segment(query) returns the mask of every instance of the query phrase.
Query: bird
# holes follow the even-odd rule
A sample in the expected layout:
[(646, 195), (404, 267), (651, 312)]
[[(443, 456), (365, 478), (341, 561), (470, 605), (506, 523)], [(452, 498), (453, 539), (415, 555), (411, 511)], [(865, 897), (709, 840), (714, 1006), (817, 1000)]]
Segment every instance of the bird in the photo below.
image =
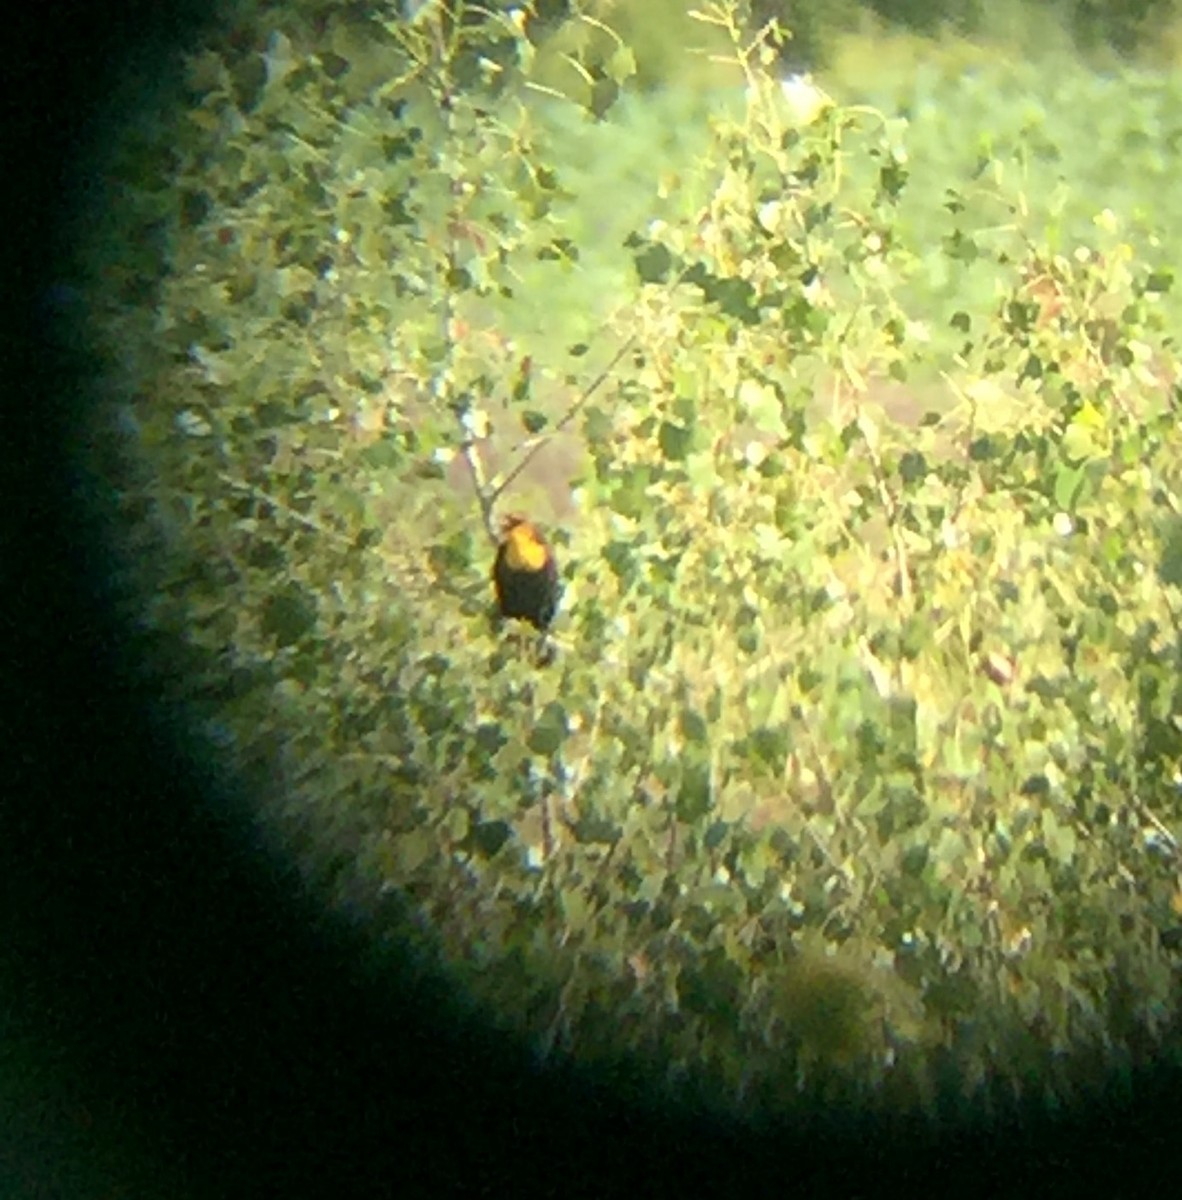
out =
[(498, 609), (503, 618), (525, 620), (544, 633), (556, 614), (560, 589), (557, 561), (552, 549), (534, 524), (519, 514), (505, 516), (501, 524), (501, 534), (493, 566), (492, 579)]

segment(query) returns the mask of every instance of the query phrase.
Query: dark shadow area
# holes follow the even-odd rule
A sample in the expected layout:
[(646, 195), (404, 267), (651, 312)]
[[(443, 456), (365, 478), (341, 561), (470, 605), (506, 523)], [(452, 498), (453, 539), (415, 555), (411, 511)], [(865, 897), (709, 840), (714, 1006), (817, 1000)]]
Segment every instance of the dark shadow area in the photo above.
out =
[(317, 910), (290, 869), (267, 856), (252, 832), (247, 786), (220, 773), (210, 750), (138, 670), (135, 632), (115, 617), (97, 511), (64, 451), (86, 410), (91, 370), (67, 330), (70, 300), (56, 285), (82, 223), (77, 165), (117, 115), (93, 116), (121, 80), (175, 70), (174, 51), (209, 25), (208, 3), (76, 2), (28, 6), (5, 54), (5, 192), (13, 204), (4, 242), (4, 550), (3, 784), (0, 807), (0, 1196), (37, 1197), (424, 1196), (727, 1194), (872, 1195), (909, 1185), (932, 1193), (1167, 1195), (1175, 1188), (1180, 1080), (1147, 1074), (1092, 1111), (938, 1132), (865, 1128), (852, 1113), (819, 1113), (816, 1129), (746, 1131), (725, 1127), (693, 1103), (654, 1112), (628, 1077), (576, 1078), (536, 1064), (456, 1002), (410, 949), (377, 952), (361, 930)]

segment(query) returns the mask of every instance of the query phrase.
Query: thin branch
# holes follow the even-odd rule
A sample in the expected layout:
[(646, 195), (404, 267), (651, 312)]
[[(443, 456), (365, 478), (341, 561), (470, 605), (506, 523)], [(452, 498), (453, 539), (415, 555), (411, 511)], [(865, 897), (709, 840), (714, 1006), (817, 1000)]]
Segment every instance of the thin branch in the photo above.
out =
[(547, 95), (560, 100), (569, 102), (571, 98), (562, 92), (527, 79), (523, 85), (525, 89)]
[(351, 544), (349, 539), (336, 530), (326, 526), (317, 520), (298, 511), (264, 490), (243, 480), (237, 479), (223, 472), (218, 472), (218, 478), (230, 487), (247, 493), (260, 503), (267, 504), (307, 528), (337, 541), (341, 545), (347, 546)]
[(493, 517), (494, 495), (489, 492), (487, 479), (476, 439), (468, 436), (461, 445), (461, 452), (470, 470), (477, 501), (481, 511), (482, 522), (491, 543), (495, 546), (499, 540)]
[(910, 607), (912, 596), (909, 563), (900, 527), (898, 507), (888, 487), (881, 459), (873, 442), (859, 420), (859, 427), (872, 465), (878, 492), (886, 513), (891, 534), (899, 582), (899, 596)]
[(540, 799), (540, 812), (542, 843), (544, 861), (549, 863), (553, 857), (555, 849), (550, 803), (550, 789), (544, 789)]
[(514, 481), (519, 477), (537, 454), (552, 440), (554, 436), (568, 425), (602, 385), (637, 339), (633, 333), (622, 344), (605, 367), (554, 426), (548, 437), (536, 440), (516, 464), (492, 489), (488, 499), (490, 508)]
[(614, 40), (617, 46), (621, 46), (625, 45), (622, 39), (615, 31), (605, 24), (586, 13), (581, 12), (577, 14), (577, 19), (585, 23), (602, 32)]
[[(355, 542), (353, 538), (311, 516), (300, 512), (264, 489), (223, 472), (218, 472), (218, 478), (231, 488), (249, 495), (259, 503), (269, 506), (303, 527), (327, 538), (343, 549), (353, 550)], [(391, 557), (380, 544), (366, 552), (396, 570), (404, 581), (412, 578), (415, 583), (425, 586), (432, 586), (432, 579), (417, 562)]]
[[(975, 436), (977, 417), (977, 401), (966, 392), (952, 376), (941, 369), (940, 376), (954, 393), (961, 405), (967, 405), (969, 412), (969, 420), (964, 442), (966, 459), (971, 458), (971, 449)], [(967, 486), (967, 477), (958, 484), (956, 501), (949, 520), (954, 523), (958, 520), (964, 509)]]
[[(464, 434), (460, 449), (470, 471), (483, 525), (490, 541), (494, 546), (498, 541), (492, 513), (493, 498), (489, 495), (486, 476), (476, 439), (464, 424), (462, 415), (457, 412)], [(452, 93), (452, 82), (449, 69), (456, 46), (458, 21), (451, 45), (443, 46), (441, 26), (433, 29), (436, 39), (435, 51), (441, 62), (440, 74), (442, 89), (440, 108), (445, 139), (449, 144), (457, 138)], [(462, 181), (454, 176), (448, 180), (451, 200), (447, 213), (445, 236), (445, 255), (449, 275), (457, 271), (459, 255), (459, 230), (463, 222)], [(451, 288), (443, 287), (440, 306), (440, 329), (442, 341), (447, 350), (445, 361), (451, 366), (456, 343), (453, 335), (454, 301)], [(453, 380), (450, 369), (434, 374), (431, 390), (436, 401), (451, 401)]]
[(1171, 851), (1175, 856), (1182, 857), (1178, 840), (1169, 828), (1153, 813), (1145, 802), (1135, 795), (1132, 800), (1137, 813), (1155, 829), (1163, 838)]

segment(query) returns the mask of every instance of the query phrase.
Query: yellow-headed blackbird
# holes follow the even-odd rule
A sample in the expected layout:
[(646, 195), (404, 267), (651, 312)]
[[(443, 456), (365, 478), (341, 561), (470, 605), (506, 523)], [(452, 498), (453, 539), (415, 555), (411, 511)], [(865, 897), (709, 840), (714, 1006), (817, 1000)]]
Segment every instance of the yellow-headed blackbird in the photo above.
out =
[(534, 525), (519, 515), (510, 515), (503, 519), (500, 540), (493, 568), (493, 585), (501, 617), (526, 620), (540, 630), (545, 630), (553, 619), (557, 608), (560, 590), (557, 561), (552, 550)]

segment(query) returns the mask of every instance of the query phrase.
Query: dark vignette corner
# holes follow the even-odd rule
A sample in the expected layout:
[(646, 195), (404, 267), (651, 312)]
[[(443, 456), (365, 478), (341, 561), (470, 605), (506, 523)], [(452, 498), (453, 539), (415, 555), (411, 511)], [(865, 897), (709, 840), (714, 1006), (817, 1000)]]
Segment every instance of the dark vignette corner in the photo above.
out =
[(1139, 1178), (1163, 1195), (1173, 1173), (1178, 1080), (1148, 1077), (1136, 1103), (1116, 1101), (1067, 1127), (1045, 1121), (939, 1136), (857, 1130), (837, 1113), (819, 1131), (730, 1131), (693, 1111), (656, 1113), (633, 1107), (626, 1083), (574, 1081), (534, 1070), (525, 1054), (474, 1023), (406, 953), (377, 958), (358, 933), (303, 901), (292, 871), (267, 858), (248, 832), (246, 784), (220, 776), (205, 747), (137, 669), (133, 629), (120, 625), (106, 600), (102, 537), (88, 510), (87, 484), (64, 451), (88, 401), (88, 370), (54, 289), (83, 218), (75, 166), (119, 116), (104, 101), (132, 76), (150, 93), (154, 72), (167, 79), (176, 51), (218, 19), (208, 4), (65, 0), (26, 10), (8, 54), (4, 160), (16, 166), (5, 195), (13, 206), (4, 247), (4, 468), (5, 766), (0, 818), (3, 941), (0, 945), (0, 1167), (7, 1196), (317, 1195), (395, 1190), (411, 1195), (537, 1193), (596, 1195), (706, 1190), (711, 1182), (738, 1195), (770, 1182), (810, 1195), (869, 1195), (903, 1180), (997, 1193), (1051, 1192), (1128, 1194)]

